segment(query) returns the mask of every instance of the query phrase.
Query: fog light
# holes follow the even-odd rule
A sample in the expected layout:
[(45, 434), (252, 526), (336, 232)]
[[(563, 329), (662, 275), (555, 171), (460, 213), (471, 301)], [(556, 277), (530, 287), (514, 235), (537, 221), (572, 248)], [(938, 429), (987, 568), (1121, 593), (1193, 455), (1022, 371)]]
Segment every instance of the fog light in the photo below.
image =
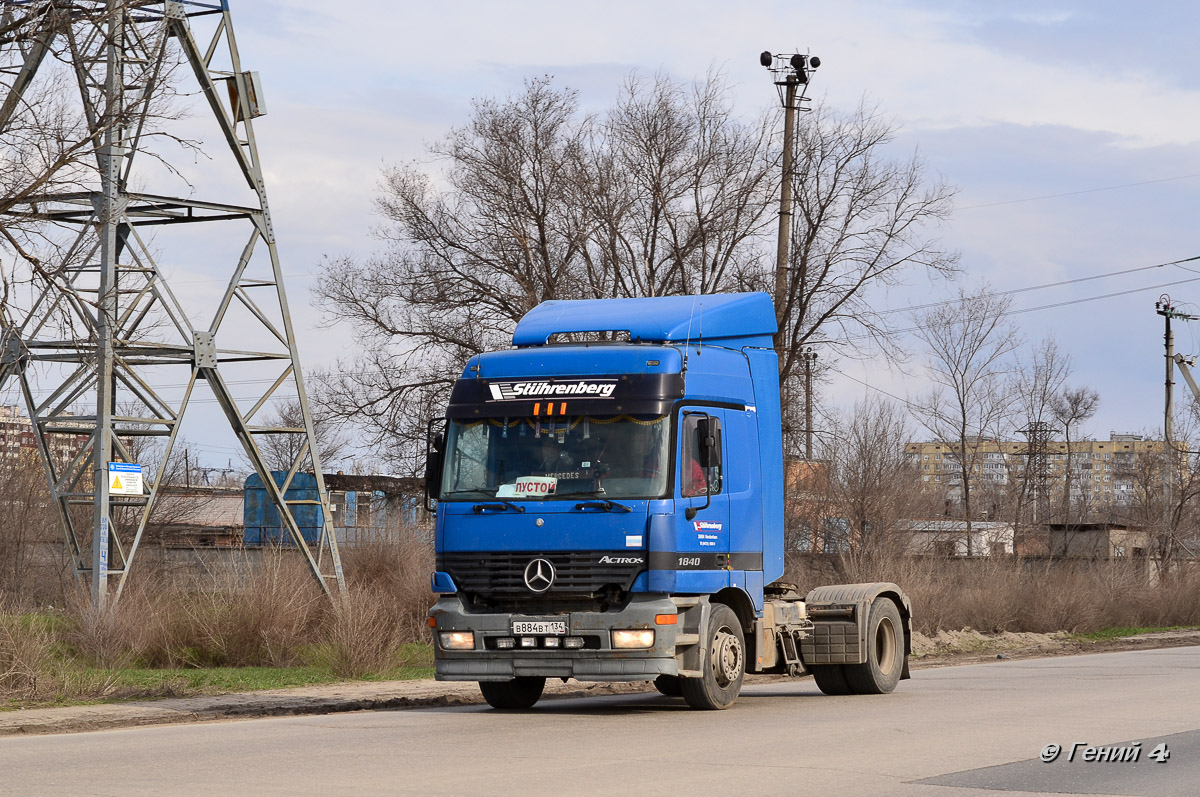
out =
[(512, 649), (515, 644), (515, 640), (512, 638), (498, 638), (496, 641), (496, 645), (497, 649)]
[(568, 649), (579, 649), (584, 647), (584, 639), (580, 637), (569, 637), (564, 640), (564, 647)]
[(473, 631), (451, 631), (447, 632), (441, 632), (439, 636), (443, 649), (450, 650), (469, 650), (475, 647)]
[(520, 640), (521, 648), (532, 648), (536, 647), (537, 638), (531, 637), (522, 637)]
[(560, 639), (557, 637), (548, 637), (544, 639), (544, 648), (556, 648), (560, 647)]
[(613, 630), (612, 635), (613, 647), (626, 649), (649, 648), (654, 645), (655, 632), (651, 629), (637, 630)]

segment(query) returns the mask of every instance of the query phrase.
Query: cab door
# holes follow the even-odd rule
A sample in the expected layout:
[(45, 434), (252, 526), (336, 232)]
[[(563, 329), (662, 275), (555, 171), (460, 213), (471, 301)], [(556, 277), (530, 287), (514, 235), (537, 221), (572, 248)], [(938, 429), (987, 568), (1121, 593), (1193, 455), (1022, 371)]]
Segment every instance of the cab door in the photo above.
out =
[(729, 586), (730, 514), (729, 498), (725, 483), (726, 457), (724, 409), (708, 407), (693, 407), (681, 409), (675, 453), (674, 493), (676, 510), (676, 590), (683, 592), (710, 592)]

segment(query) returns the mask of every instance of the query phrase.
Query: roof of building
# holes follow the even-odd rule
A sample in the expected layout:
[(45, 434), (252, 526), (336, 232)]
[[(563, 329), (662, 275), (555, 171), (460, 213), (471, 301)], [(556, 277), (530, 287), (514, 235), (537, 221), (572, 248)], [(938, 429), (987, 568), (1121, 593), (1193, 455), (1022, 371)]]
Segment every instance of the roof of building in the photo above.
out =
[(386, 495), (413, 494), (423, 492), (423, 480), (418, 478), (380, 475), (334, 474), (325, 473), (324, 478), (327, 489), (335, 491), (359, 491), (380, 492)]
[[(967, 525), (965, 520), (911, 520), (903, 522), (910, 531), (918, 533), (961, 533), (966, 531)], [(1013, 524), (1009, 522), (993, 521), (972, 521), (971, 526), (972, 531), (1005, 531), (1012, 530)]]
[(163, 527), (177, 527), (181, 526), (215, 528), (242, 528), (244, 521), (244, 493), (240, 490), (217, 490), (197, 488), (185, 489), (160, 493), (156, 502), (152, 525)]

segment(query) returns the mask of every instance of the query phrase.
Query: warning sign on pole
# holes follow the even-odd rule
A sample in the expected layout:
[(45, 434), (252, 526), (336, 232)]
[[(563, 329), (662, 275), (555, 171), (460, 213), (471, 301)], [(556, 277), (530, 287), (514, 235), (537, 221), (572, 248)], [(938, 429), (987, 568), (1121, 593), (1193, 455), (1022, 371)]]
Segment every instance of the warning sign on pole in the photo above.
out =
[(109, 495), (143, 495), (143, 488), (142, 469), (139, 464), (131, 463), (109, 462)]

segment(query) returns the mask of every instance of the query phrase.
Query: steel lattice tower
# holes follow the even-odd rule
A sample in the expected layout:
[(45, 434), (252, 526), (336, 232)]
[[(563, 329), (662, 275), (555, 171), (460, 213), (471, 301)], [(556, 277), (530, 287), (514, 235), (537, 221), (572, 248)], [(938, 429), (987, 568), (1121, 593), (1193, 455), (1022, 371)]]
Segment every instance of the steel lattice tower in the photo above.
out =
[(1025, 453), (1026, 457), (1026, 485), (1033, 494), (1034, 504), (1034, 523), (1047, 521), (1049, 514), (1048, 505), (1049, 500), (1048, 483), (1050, 474), (1048, 448), (1051, 437), (1057, 430), (1047, 423), (1035, 420), (1025, 429), (1019, 431), (1027, 437), (1028, 443)]
[[(119, 597), (135, 560), (186, 412), (205, 383), (256, 470), (290, 537), (325, 592), (345, 589), (278, 253), (252, 120), (262, 114), (257, 75), (243, 70), (227, 0), (188, 2), (133, 0), (1, 0), (0, 69), (7, 92), (0, 102), (0, 135), (5, 135), (26, 111), (39, 74), (57, 65), (74, 78), (71, 92), (86, 122), (87, 175), (75, 190), (35, 191), (0, 211), (0, 222), (32, 229), (42, 225), (60, 238), (52, 258), (29, 262), (29, 300), (22, 309), (8, 302), (0, 319), (0, 387), (10, 378), (18, 380), (77, 577), (88, 581), (95, 606)], [(158, 155), (145, 155), (158, 110), (155, 102), (170, 80), (202, 95), (228, 148), (204, 153), (236, 178), (213, 196), (183, 198), (133, 189), (175, 171)], [(172, 253), (146, 236), (170, 229), (194, 229), (239, 251), (226, 265), (210, 259), (204, 267), (229, 279), (216, 301), (189, 315), (166, 279)], [(109, 462), (135, 463), (128, 442), (146, 434), (166, 438), (160, 464), (147, 476), (144, 496), (115, 495), (110, 492)], [(257, 440), (263, 435), (294, 436), (296, 455), (281, 485), (272, 477)], [(299, 402), (303, 423), (293, 426), (254, 425), (257, 414), (280, 398)], [(320, 503), (325, 521), (316, 543), (305, 542), (292, 505)], [(288, 485), (307, 462), (316, 476), (318, 501), (284, 501)], [(255, 380), (270, 386), (250, 398), (235, 398), (223, 373), (254, 368)], [(81, 441), (72, 455), (59, 456), (63, 438)], [(149, 177), (133, 170), (139, 155), (150, 164)], [(234, 192), (247, 201), (227, 202)], [(118, 581), (111, 597), (108, 579)]]

